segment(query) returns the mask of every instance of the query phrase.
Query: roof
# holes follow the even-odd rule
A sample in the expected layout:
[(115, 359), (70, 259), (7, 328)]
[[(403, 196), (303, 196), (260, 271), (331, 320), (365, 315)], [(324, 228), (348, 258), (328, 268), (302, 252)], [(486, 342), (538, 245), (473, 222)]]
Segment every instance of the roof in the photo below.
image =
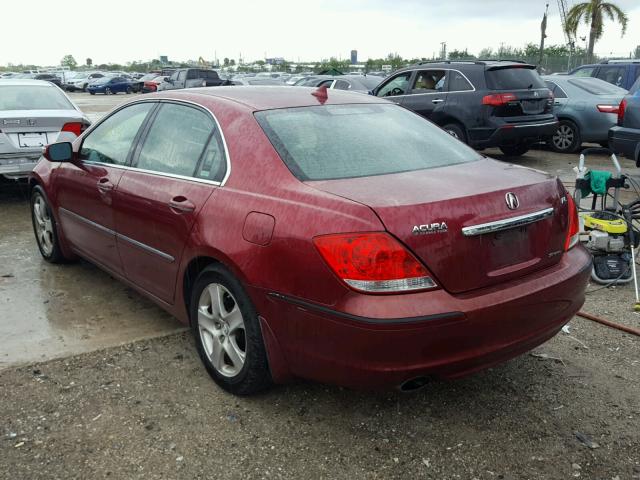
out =
[(319, 89), (310, 87), (274, 86), (221, 86), (217, 87), (195, 88), (186, 90), (162, 92), (156, 95), (164, 98), (187, 99), (194, 101), (194, 96), (215, 97), (238, 103), (254, 111), (319, 105), (324, 104), (347, 104), (386, 103), (387, 101), (373, 96), (339, 90), (326, 89), (328, 99), (324, 103), (317, 97), (311, 94)]
[(0, 79), (0, 85), (21, 85), (44, 86), (49, 86), (55, 88), (59, 88), (47, 80), (23, 79), (18, 79), (8, 78), (6, 79)]

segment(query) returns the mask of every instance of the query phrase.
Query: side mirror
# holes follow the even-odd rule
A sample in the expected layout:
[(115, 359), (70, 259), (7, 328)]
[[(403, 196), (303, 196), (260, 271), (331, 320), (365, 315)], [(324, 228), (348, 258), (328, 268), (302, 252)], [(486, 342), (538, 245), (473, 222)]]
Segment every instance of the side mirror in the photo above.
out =
[(173, 79), (169, 77), (168, 77), (164, 80), (168, 83), (172, 83), (171, 84), (173, 83)]
[(45, 149), (43, 155), (46, 159), (52, 162), (70, 162), (73, 158), (73, 150), (71, 142), (62, 142), (48, 145)]

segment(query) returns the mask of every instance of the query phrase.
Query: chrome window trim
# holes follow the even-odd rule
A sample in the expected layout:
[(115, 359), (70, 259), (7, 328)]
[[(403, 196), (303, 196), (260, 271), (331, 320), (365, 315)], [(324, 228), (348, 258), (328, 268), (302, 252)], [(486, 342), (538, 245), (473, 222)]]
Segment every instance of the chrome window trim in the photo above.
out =
[(507, 218), (492, 222), (465, 227), (462, 228), (463, 235), (469, 237), (500, 231), (530, 224), (552, 216), (554, 211), (554, 207), (551, 207), (546, 209), (523, 215)]
[(226, 162), (226, 171), (222, 181), (217, 181), (197, 178), (141, 169), (129, 166), (112, 164), (101, 162), (94, 162), (82, 160), (83, 163), (107, 166), (132, 170), (174, 178), (196, 181), (196, 182), (213, 184), (221, 187), (225, 185), (231, 173), (231, 162), (228, 148), (225, 136), (220, 124), (214, 113), (206, 106), (187, 100), (179, 99), (162, 98), (158, 99), (142, 99), (132, 101), (120, 106), (90, 126), (83, 134), (80, 149), (86, 137), (96, 128), (107, 119), (121, 110), (132, 105), (142, 103), (152, 103), (156, 104), (167, 103), (180, 103), (197, 107), (206, 111), (213, 119), (222, 140)]
[(459, 70), (455, 69), (447, 68), (438, 68), (428, 69), (420, 68), (418, 69), (410, 70), (412, 73), (416, 71), (431, 70), (440, 70), (449, 72), (453, 71), (454, 72), (460, 73), (471, 86), (473, 90), (451, 91), (432, 92), (418, 93), (413, 93), (398, 95), (387, 97), (379, 97), (376, 95), (377, 98), (385, 98), (389, 99), (393, 98), (406, 97), (420, 95), (448, 94), (451, 93), (471, 93), (476, 92), (475, 86), (464, 73)]
[(148, 252), (156, 255), (171, 263), (175, 261), (174, 257), (168, 254), (143, 243), (121, 234), (104, 226), (86, 218), (63, 207), (59, 207), (59, 211), (64, 214), (68, 215), (100, 231), (109, 235), (114, 236), (114, 238), (124, 240)]

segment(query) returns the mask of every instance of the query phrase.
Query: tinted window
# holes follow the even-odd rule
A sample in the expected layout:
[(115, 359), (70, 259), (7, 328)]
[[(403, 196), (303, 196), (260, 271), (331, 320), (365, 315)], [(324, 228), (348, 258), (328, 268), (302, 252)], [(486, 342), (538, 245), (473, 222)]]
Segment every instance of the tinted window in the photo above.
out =
[(598, 78), (614, 85), (619, 86), (623, 85), (623, 79), (626, 67), (622, 66), (601, 66), (596, 76)]
[(281, 157), (295, 176), (301, 180), (321, 180), (359, 177), (404, 172), (468, 162), (481, 158), (478, 154), (430, 122), (415, 114), (396, 105), (368, 105), (328, 105), (257, 112), (255, 116)]
[(545, 84), (548, 89), (552, 92), (555, 98), (567, 98), (567, 96), (563, 90), (556, 84), (552, 82), (548, 81), (545, 81)]
[(468, 91), (473, 90), (473, 86), (470, 83), (464, 76), (462, 73), (455, 71), (449, 71), (449, 85), (448, 90), (451, 92), (464, 91)]
[(640, 78), (638, 78), (631, 88), (629, 92), (629, 93), (634, 95), (640, 91)]
[(187, 79), (194, 79), (201, 78), (201, 76), (197, 70), (188, 70), (187, 73)]
[(570, 79), (569, 83), (585, 91), (594, 95), (626, 95), (626, 90), (606, 82), (591, 78), (577, 78), (575, 79)]
[(406, 94), (409, 88), (409, 80), (412, 72), (406, 72), (397, 76), (392, 79), (381, 88), (377, 93), (378, 97), (401, 95)]
[(154, 104), (150, 103), (142, 103), (127, 107), (110, 116), (89, 133), (83, 142), (80, 153), (80, 158), (87, 161), (106, 163), (125, 166), (130, 149), (138, 131), (149, 111), (153, 108)]
[(217, 72), (213, 71), (206, 71), (205, 73), (207, 78), (211, 80), (215, 80), (219, 79)]
[(512, 67), (510, 68), (502, 68), (491, 70), (486, 70), (485, 75), (488, 88), (494, 90), (512, 90), (545, 88), (543, 81), (535, 70), (535, 69), (519, 67)]
[(75, 109), (69, 101), (62, 91), (58, 88), (50, 85), (2, 85), (0, 88), (0, 111), (7, 110), (40, 110)]
[(147, 170), (186, 176), (193, 176), (196, 170), (196, 166), (214, 128), (213, 120), (202, 111), (195, 108), (174, 104), (164, 104), (160, 109), (147, 135), (137, 160), (136, 167)]
[(572, 74), (573, 76), (582, 77), (591, 77), (595, 69), (595, 67), (587, 67), (579, 69)]

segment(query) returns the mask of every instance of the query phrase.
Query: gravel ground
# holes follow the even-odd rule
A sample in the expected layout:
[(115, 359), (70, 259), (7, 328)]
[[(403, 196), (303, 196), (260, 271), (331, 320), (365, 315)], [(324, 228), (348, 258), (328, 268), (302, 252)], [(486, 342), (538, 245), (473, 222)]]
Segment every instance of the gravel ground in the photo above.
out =
[[(491, 370), (454, 382), (437, 382), (414, 394), (394, 392), (362, 392), (308, 383), (280, 386), (255, 397), (239, 398), (223, 393), (204, 373), (187, 332), (30, 366), (7, 369), (0, 373), (0, 479), (131, 478), (333, 478), (528, 479), (640, 479), (640, 379), (638, 338), (577, 318), (570, 323), (570, 334), (562, 333), (533, 352)], [(624, 288), (591, 294), (584, 309), (637, 326), (639, 317), (630, 311), (630, 289)]]

